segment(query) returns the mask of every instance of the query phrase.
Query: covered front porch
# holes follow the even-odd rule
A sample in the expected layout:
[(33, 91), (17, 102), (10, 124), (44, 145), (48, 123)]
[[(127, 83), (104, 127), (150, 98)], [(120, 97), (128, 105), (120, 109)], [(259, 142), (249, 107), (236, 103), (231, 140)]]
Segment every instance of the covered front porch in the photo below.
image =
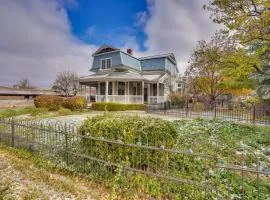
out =
[(162, 103), (168, 100), (167, 99), (164, 94), (164, 88), (165, 88), (163, 83), (156, 82), (156, 83), (152, 82), (140, 81), (126, 81), (110, 80), (101, 81), (80, 82), (80, 95), (85, 96), (89, 102), (116, 102), (128, 104), (153, 104)]

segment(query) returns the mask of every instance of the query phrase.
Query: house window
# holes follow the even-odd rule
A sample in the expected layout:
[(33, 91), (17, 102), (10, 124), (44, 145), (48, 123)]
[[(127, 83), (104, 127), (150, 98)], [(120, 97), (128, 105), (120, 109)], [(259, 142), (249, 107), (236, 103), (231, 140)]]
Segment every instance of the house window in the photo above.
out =
[(153, 84), (153, 96), (157, 96), (157, 84)]
[(108, 87), (108, 95), (112, 95), (112, 82), (109, 82)]
[[(102, 83), (100, 83), (100, 95), (106, 95), (106, 83), (104, 82)], [(109, 82), (108, 87), (108, 95), (112, 95), (112, 82)]]
[(125, 83), (123, 82), (118, 82), (118, 95), (125, 95)]
[(107, 69), (111, 68), (111, 59), (107, 59), (107, 65), (106, 63)]
[(102, 59), (101, 62), (101, 69), (107, 69), (111, 68), (112, 62), (111, 63), (111, 58), (105, 58), (107, 59)]
[(106, 87), (105, 84), (107, 83), (100, 83), (100, 95), (105, 95), (105, 91)]
[(101, 68), (104, 69), (106, 69), (106, 60), (105, 59), (101, 61), (102, 65), (101, 63)]

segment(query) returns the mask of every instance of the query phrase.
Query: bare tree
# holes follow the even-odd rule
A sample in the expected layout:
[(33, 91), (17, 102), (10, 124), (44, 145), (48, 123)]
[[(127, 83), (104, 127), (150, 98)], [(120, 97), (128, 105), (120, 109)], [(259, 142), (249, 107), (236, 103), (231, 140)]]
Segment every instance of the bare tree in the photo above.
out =
[(78, 74), (77, 76), (76, 72), (66, 71), (64, 71), (57, 74), (56, 79), (53, 84), (52, 89), (55, 91), (64, 93), (67, 96), (75, 96), (77, 93), (79, 89)]
[(34, 89), (37, 87), (32, 86), (29, 81), (28, 79), (23, 79), (16, 83), (13, 87), (15, 88), (24, 89)]

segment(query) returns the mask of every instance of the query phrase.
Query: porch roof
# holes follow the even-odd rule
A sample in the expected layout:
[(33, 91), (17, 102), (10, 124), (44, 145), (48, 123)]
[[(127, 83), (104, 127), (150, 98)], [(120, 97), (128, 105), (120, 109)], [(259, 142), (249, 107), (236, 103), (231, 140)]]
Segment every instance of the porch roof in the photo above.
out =
[(89, 82), (94, 81), (92, 82), (110, 80), (132, 81), (145, 81), (147, 82), (158, 81), (162, 75), (163, 74), (152, 74), (142, 75), (138, 73), (129, 71), (127, 72), (112, 72), (104, 74), (99, 74), (97, 73), (86, 76), (79, 79), (80, 82)]

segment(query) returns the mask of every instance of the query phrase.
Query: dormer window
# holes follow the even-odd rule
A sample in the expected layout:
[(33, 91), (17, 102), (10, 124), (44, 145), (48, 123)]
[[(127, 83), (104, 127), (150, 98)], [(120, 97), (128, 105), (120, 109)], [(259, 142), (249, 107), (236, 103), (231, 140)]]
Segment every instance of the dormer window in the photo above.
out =
[(107, 69), (111, 68), (112, 62), (111, 63), (111, 58), (105, 58), (107, 59), (102, 59), (101, 62), (101, 67), (99, 68), (103, 69)]

